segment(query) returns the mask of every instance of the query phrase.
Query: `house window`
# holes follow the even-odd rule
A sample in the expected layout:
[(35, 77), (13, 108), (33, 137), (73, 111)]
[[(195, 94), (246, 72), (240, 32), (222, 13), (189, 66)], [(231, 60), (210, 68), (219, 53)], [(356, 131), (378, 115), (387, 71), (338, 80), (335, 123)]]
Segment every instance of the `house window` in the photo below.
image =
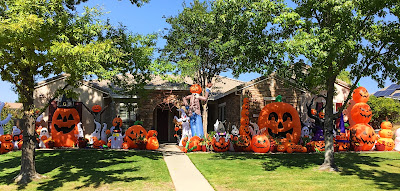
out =
[(123, 122), (123, 128), (126, 129), (131, 126), (133, 125), (136, 120), (136, 115), (138, 110), (137, 103), (119, 103), (119, 109), (118, 111), (119, 115)]
[(218, 105), (218, 119), (219, 121), (223, 121), (226, 119), (225, 112), (226, 114), (225, 110), (226, 106), (226, 102), (223, 103)]

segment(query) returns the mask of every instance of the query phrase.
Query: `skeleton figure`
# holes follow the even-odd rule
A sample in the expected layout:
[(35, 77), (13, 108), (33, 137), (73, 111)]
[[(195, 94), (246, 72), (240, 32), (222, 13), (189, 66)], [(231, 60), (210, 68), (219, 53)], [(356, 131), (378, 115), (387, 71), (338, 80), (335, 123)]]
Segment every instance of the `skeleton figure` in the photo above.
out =
[(176, 109), (181, 112), (181, 118), (178, 119), (175, 115), (174, 118), (177, 122), (183, 123), (182, 124), (182, 135), (181, 139), (179, 143), (179, 146), (183, 146), (182, 143), (184, 137), (188, 137), (188, 139), (189, 141), (192, 136), (192, 132), (190, 126), (190, 118), (188, 117), (183, 109)]

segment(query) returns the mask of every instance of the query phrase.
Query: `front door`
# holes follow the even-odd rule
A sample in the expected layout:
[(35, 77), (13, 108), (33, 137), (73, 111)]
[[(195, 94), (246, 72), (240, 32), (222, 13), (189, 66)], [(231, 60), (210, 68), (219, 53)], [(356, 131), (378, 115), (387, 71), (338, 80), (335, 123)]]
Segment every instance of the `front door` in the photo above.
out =
[(169, 133), (169, 110), (164, 110), (157, 108), (157, 122), (158, 140), (161, 142), (168, 142)]

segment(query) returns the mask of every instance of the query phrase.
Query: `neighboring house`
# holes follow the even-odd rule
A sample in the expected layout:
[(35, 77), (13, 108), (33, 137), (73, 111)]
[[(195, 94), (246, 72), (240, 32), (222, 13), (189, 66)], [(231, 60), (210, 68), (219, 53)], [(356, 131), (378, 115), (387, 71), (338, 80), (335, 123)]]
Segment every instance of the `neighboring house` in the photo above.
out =
[(391, 85), (384, 88), (374, 93), (373, 95), (377, 97), (385, 97), (400, 100), (400, 85), (395, 84), (391, 84)]
[[(74, 101), (82, 121), (85, 134), (87, 137), (93, 132), (94, 128), (93, 116), (85, 108), (83, 104), (90, 108), (94, 105), (99, 105), (103, 108), (109, 106), (98, 120), (102, 123), (107, 123), (110, 128), (112, 121), (118, 114), (124, 122), (124, 130), (131, 126), (137, 120), (144, 121), (143, 127), (148, 130), (153, 129), (157, 130), (159, 134), (158, 139), (162, 142), (175, 142), (174, 132), (173, 116), (180, 116), (176, 109), (183, 107), (182, 98), (190, 94), (189, 88), (194, 82), (189, 79), (185, 79), (183, 83), (172, 83), (162, 79), (158, 76), (153, 76), (145, 88), (148, 93), (147, 97), (140, 97), (132, 96), (132, 98), (116, 94), (109, 88), (109, 81), (82, 81), (79, 86), (75, 90), (80, 96)], [(312, 96), (304, 90), (291, 87), (288, 88), (283, 85), (283, 81), (272, 75), (268, 77), (260, 77), (249, 82), (245, 82), (225, 77), (218, 76), (213, 79), (213, 83), (212, 92), (209, 97), (208, 106), (208, 131), (213, 130), (213, 125), (217, 119), (226, 121), (225, 127), (235, 124), (239, 126), (241, 107), (244, 95), (251, 95), (250, 120), (256, 123), (258, 114), (265, 105), (275, 100), (276, 95), (283, 95), (283, 101), (292, 104), (299, 112), (303, 121), (306, 117), (305, 114), (305, 104), (310, 102)], [(34, 95), (36, 107), (44, 107), (47, 100), (51, 99), (56, 89), (64, 87), (65, 83), (66, 75), (60, 75), (38, 83), (35, 89)], [(337, 89), (337, 94), (334, 98), (337, 106), (344, 102), (345, 96), (348, 94), (350, 87), (338, 79), (335, 85)], [(56, 101), (54, 101), (45, 112), (44, 119), (50, 126), (52, 115), (56, 108)], [(135, 108), (128, 111), (127, 106)], [(320, 99), (315, 102), (322, 102)]]

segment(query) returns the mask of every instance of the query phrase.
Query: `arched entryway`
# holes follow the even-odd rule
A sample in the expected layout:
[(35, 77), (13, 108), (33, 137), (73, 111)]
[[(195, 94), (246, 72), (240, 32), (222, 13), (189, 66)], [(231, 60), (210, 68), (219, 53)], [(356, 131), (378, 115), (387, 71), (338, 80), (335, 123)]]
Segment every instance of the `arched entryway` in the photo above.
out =
[(174, 136), (175, 133), (173, 120), (175, 116), (179, 117), (179, 113), (174, 105), (170, 104), (171, 105), (167, 105), (163, 103), (163, 104), (158, 105), (154, 110), (153, 114), (154, 118), (155, 130), (157, 130), (158, 134), (158, 138), (159, 142), (176, 142), (177, 139)]

